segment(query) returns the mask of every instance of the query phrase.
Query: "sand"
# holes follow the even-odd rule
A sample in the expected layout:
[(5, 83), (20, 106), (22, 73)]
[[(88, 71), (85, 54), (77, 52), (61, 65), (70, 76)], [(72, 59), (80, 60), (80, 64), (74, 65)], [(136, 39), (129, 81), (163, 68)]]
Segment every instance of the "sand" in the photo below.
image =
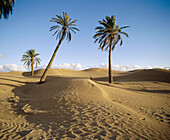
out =
[(97, 68), (80, 71), (76, 71), (63, 69), (52, 69), (48, 72), (47, 81), (43, 84), (38, 84), (40, 77), (44, 70), (35, 71), (35, 76), (31, 77), (29, 72), (16, 72), (0, 73), (0, 139), (72, 139), (159, 139), (170, 139), (170, 70), (157, 69), (143, 70), (145, 69), (125, 72), (112, 71), (114, 79), (114, 84), (109, 84), (107, 81), (107, 69), (102, 69)]

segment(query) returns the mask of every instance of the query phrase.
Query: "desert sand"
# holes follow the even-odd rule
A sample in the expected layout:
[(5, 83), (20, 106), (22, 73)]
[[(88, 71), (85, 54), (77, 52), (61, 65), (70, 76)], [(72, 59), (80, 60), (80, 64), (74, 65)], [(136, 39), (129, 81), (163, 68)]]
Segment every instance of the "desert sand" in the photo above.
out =
[(30, 76), (30, 72), (14, 72), (0, 73), (0, 139), (72, 139), (153, 139), (170, 139), (170, 70), (157, 69), (143, 70), (145, 69), (125, 72), (112, 71), (114, 80), (114, 84), (108, 84), (107, 79), (108, 74), (107, 69), (94, 68), (81, 71), (68, 70), (64, 69), (51, 69), (48, 73), (46, 82), (42, 84), (37, 84), (44, 70), (37, 70), (34, 77)]

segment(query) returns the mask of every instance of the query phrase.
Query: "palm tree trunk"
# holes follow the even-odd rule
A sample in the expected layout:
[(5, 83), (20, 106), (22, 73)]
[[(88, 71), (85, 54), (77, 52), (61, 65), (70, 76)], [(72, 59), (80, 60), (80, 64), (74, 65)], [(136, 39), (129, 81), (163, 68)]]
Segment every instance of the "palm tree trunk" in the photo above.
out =
[(31, 58), (31, 66), (32, 70), (31, 75), (34, 76), (34, 71), (33, 62), (33, 58)]
[(112, 83), (112, 78), (111, 69), (112, 71), (111, 66), (111, 52), (112, 50), (110, 45), (109, 50), (109, 59), (108, 57), (109, 61), (109, 83)]
[[(60, 47), (62, 41), (63, 41), (63, 38), (64, 38), (64, 33), (62, 35), (61, 39), (59, 40), (59, 42), (52, 56), (52, 57), (47, 67), (46, 68), (40, 80), (40, 82), (39, 82), (40, 84), (45, 82), (46, 76), (48, 71), (50, 69), (55, 57), (58, 49)], [(63, 31), (64, 32), (64, 31)]]

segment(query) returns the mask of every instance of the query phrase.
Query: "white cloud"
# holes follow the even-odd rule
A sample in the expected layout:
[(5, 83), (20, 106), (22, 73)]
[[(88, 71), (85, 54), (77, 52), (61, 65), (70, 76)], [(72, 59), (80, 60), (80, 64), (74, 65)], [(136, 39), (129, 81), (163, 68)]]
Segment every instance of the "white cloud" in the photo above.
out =
[(4, 70), (3, 69), (3, 66), (1, 64), (0, 66), (0, 71)]
[(26, 71), (28, 70), (24, 67), (17, 66), (16, 64), (8, 64), (4, 65), (0, 65), (0, 72), (4, 72), (15, 71)]
[[(150, 69), (154, 68), (150, 66), (146, 66), (146, 67), (143, 68), (145, 69)], [(162, 68), (163, 68), (163, 67), (162, 66)]]
[(170, 67), (164, 67), (164, 69), (169, 70), (170, 70)]
[(115, 70), (122, 71), (128, 71), (138, 69), (142, 69), (142, 67), (138, 65), (114, 65), (111, 67)]
[(66, 69), (80, 70), (81, 70), (84, 68), (80, 65), (82, 64), (76, 63), (78, 64), (73, 63), (71, 64), (66, 63), (62, 64), (56, 64), (51, 67), (53, 68)]
[(101, 68), (108, 68), (108, 65), (104, 63), (103, 63), (98, 66)]
[[(81, 64), (77, 63), (67, 64), (69, 63), (64, 63), (62, 64), (55, 64), (51, 67), (53, 68), (62, 69), (66, 69), (81, 70), (91, 68), (108, 68), (108, 64), (103, 63), (97, 66), (82, 66)], [(114, 70), (121, 71), (127, 71), (139, 69), (151, 69), (155, 67), (149, 66), (144, 67), (137, 65), (112, 65), (112, 69)], [(7, 64), (5, 65), (0, 65), (0, 72), (18, 71), (30, 71), (31, 69), (32, 68), (27, 68), (23, 66), (18, 66), (15, 64)], [(39, 69), (46, 68), (46, 65), (42, 65), (35, 68), (34, 68), (35, 70)], [(169, 69), (169, 67), (158, 67), (160, 68)]]
[[(114, 70), (121, 71), (128, 71), (136, 69), (140, 69), (144, 68), (138, 65), (112, 65), (112, 69)], [(103, 63), (98, 66), (101, 68), (108, 68), (108, 64)], [(153, 67), (147, 66), (146, 69), (152, 68)]]
[(139, 69), (151, 69), (154, 67), (148, 66), (144, 67), (137, 65), (113, 65), (113, 67), (111, 67), (115, 70), (120, 71), (129, 71)]

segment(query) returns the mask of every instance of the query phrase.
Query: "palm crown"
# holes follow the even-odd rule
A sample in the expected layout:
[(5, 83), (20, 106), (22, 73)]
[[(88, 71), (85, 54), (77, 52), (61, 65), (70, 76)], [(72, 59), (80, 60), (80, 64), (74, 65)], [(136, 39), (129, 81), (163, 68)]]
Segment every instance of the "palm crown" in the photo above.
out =
[(38, 64), (40, 64), (41, 59), (36, 57), (40, 54), (39, 53), (35, 53), (35, 50), (31, 49), (32, 50), (29, 50), (26, 52), (25, 53), (22, 57), (21, 61), (24, 61), (24, 65), (27, 65), (28, 67), (32, 64), (32, 60), (34, 65), (36, 62), (36, 68)]
[(15, 0), (0, 0), (0, 19), (3, 13), (4, 18), (7, 19), (10, 12), (11, 12), (12, 15), (12, 8), (15, 2)]
[(99, 26), (94, 29), (97, 30), (95, 35), (94, 36), (95, 40), (95, 44), (97, 41), (99, 44), (99, 49), (103, 49), (102, 50), (105, 48), (106, 52), (110, 46), (112, 50), (114, 49), (116, 44), (120, 41), (120, 46), (121, 46), (123, 42), (121, 36), (121, 34), (123, 34), (128, 37), (128, 34), (124, 32), (122, 32), (122, 29), (127, 28), (130, 26), (126, 26), (119, 28), (119, 25), (116, 25), (116, 23), (115, 16), (110, 16), (112, 17), (106, 16), (106, 21), (104, 18), (103, 21), (99, 21), (99, 23), (103, 26)]
[(70, 30), (71, 31), (75, 33), (76, 33), (75, 30), (79, 31), (80, 30), (74, 27), (75, 26), (76, 26), (75, 22), (78, 20), (75, 20), (71, 21), (70, 14), (68, 16), (67, 13), (63, 12), (63, 18), (61, 15), (57, 15), (56, 14), (57, 18), (53, 18), (49, 21), (54, 22), (55, 22), (59, 25), (55, 25), (50, 28), (50, 31), (55, 30), (56, 28), (56, 30), (53, 35), (53, 37), (56, 33), (57, 34), (56, 38), (57, 40), (57, 38), (62, 39), (60, 38), (65, 39), (66, 36), (66, 40), (71, 41), (71, 34)]

